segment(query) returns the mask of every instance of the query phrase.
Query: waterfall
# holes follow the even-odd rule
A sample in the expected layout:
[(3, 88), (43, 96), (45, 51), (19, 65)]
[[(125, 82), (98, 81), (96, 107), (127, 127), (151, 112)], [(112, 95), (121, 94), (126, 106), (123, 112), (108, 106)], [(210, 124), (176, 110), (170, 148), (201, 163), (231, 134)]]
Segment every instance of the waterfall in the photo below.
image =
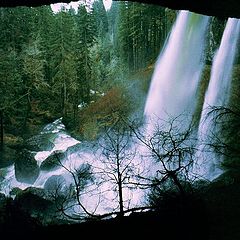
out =
[(208, 24), (209, 17), (189, 12), (184, 10), (179, 12), (177, 19), (169, 37), (166, 42), (164, 48), (160, 54), (156, 64), (146, 102), (144, 113), (147, 119), (150, 120), (150, 128), (148, 132), (154, 127), (155, 118), (167, 120), (168, 116), (175, 117), (179, 115), (184, 114), (191, 116), (194, 112), (195, 108), (195, 100), (202, 70), (203, 70), (204, 62), (205, 36)]
[(216, 106), (225, 106), (228, 104), (230, 93), (233, 66), (236, 49), (236, 47), (238, 40), (240, 28), (240, 20), (232, 18), (229, 18), (226, 25), (219, 48), (215, 54), (211, 71), (211, 75), (210, 80), (207, 91), (206, 91), (204, 100), (203, 109), (201, 115), (198, 131), (199, 149), (196, 154), (199, 161), (198, 171), (208, 179), (213, 179), (221, 173), (221, 170), (217, 166), (222, 161), (221, 156), (216, 156), (213, 152), (208, 152), (204, 145), (207, 143), (209, 138), (213, 132), (214, 128), (214, 123), (212, 118), (207, 116), (211, 107)]

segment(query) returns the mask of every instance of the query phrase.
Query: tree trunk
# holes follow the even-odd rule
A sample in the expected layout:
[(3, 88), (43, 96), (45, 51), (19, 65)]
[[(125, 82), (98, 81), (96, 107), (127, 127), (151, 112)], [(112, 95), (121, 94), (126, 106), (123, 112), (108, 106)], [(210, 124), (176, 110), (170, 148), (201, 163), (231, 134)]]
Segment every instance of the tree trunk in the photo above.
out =
[(177, 187), (178, 188), (181, 195), (183, 198), (186, 194), (185, 193), (185, 190), (184, 190), (182, 185), (181, 184), (179, 180), (174, 172), (173, 171), (170, 175), (174, 183)]
[(3, 119), (3, 112), (1, 109), (0, 114), (0, 150), (3, 150), (4, 142), (4, 134)]
[(119, 183), (118, 181), (118, 185), (119, 191), (118, 189), (119, 193), (119, 202), (120, 212), (119, 216), (122, 217), (124, 216), (124, 211), (123, 200), (122, 185), (122, 181), (121, 176), (119, 180), (118, 178)]
[(62, 101), (62, 105), (63, 111), (62, 109), (63, 115), (65, 118), (67, 114), (66, 106), (67, 98), (66, 82), (64, 79), (63, 88), (62, 89), (63, 93), (61, 94), (63, 94), (62, 98), (63, 96)]
[(31, 91), (29, 88), (27, 96), (27, 104), (26, 108), (27, 107), (24, 118), (22, 126), (23, 126), (22, 129), (23, 132), (24, 130), (24, 133), (28, 131), (29, 130), (28, 126), (29, 128), (27, 121), (28, 123), (28, 120), (30, 113), (32, 109), (31, 102)]
[[(119, 205), (120, 211), (119, 216), (122, 217), (124, 216), (124, 209), (123, 202), (122, 181), (122, 177), (120, 169), (120, 161), (118, 157), (117, 158), (117, 179), (119, 199)], [(119, 155), (119, 146), (117, 143), (117, 152)]]

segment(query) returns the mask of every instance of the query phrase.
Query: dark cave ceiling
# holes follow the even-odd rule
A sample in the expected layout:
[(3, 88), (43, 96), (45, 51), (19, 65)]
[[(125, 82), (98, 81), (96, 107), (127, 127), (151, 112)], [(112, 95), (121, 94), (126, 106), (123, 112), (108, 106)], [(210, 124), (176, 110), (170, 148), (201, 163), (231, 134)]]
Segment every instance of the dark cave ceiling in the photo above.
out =
[[(221, 17), (225, 18), (228, 17), (240, 18), (240, 0), (230, 0), (226, 1), (222, 0), (169, 0), (133, 0), (136, 2), (149, 3), (156, 4), (173, 9), (178, 10), (189, 10), (198, 13), (206, 15)], [(62, 2), (69, 3), (71, 0), (21, 0), (17, 1), (9, 0), (0, 0), (0, 7), (5, 7), (26, 6), (30, 6), (35, 7), (33, 6), (48, 5), (53, 3)]]

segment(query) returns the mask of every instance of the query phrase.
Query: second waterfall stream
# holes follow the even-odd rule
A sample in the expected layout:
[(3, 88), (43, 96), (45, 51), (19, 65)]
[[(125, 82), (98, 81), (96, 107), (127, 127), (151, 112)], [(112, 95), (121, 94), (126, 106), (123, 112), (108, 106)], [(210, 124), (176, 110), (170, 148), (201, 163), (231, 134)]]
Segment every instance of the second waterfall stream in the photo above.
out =
[(226, 25), (219, 48), (216, 52), (214, 57), (212, 66), (211, 71), (211, 75), (209, 83), (207, 90), (205, 94), (204, 102), (198, 129), (198, 150), (196, 154), (196, 158), (198, 159), (198, 165), (195, 170), (208, 179), (212, 180), (216, 177), (222, 172), (219, 167), (219, 166), (223, 159), (223, 156), (218, 156), (212, 151), (206, 148), (210, 141), (212, 141), (211, 137), (219, 133), (214, 123), (214, 119), (211, 115), (207, 116), (213, 107), (228, 107), (231, 90), (232, 74), (236, 52), (237, 52), (237, 44), (239, 39), (240, 25), (240, 20), (232, 18), (229, 18)]

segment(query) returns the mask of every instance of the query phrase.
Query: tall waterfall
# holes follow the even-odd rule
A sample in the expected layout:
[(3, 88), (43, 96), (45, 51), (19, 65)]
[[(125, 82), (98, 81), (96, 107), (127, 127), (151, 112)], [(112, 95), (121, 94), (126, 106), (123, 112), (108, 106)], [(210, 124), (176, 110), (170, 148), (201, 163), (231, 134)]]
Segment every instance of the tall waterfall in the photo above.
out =
[(165, 120), (169, 116), (175, 117), (178, 115), (183, 114), (192, 115), (195, 109), (195, 98), (201, 74), (204, 64), (204, 59), (203, 55), (205, 47), (205, 36), (208, 24), (209, 17), (189, 12), (190, 11), (180, 11), (174, 26), (162, 52), (161, 53), (156, 64), (152, 79), (151, 84), (145, 106), (144, 114), (151, 122), (155, 122), (154, 118), (160, 118)]
[(197, 153), (197, 158), (199, 158), (199, 168), (204, 176), (210, 179), (214, 178), (221, 172), (219, 168), (216, 167), (221, 160), (221, 157), (217, 156), (213, 153), (206, 151), (204, 144), (208, 142), (208, 138), (213, 132), (214, 128), (214, 124), (211, 117), (207, 117), (208, 112), (212, 106), (225, 106), (228, 104), (230, 93), (233, 66), (235, 55), (237, 42), (238, 42), (240, 27), (240, 20), (232, 18), (229, 18), (226, 25), (219, 48), (216, 53), (214, 57), (211, 73), (210, 81), (205, 95), (203, 107), (198, 132), (199, 145), (199, 149)]

